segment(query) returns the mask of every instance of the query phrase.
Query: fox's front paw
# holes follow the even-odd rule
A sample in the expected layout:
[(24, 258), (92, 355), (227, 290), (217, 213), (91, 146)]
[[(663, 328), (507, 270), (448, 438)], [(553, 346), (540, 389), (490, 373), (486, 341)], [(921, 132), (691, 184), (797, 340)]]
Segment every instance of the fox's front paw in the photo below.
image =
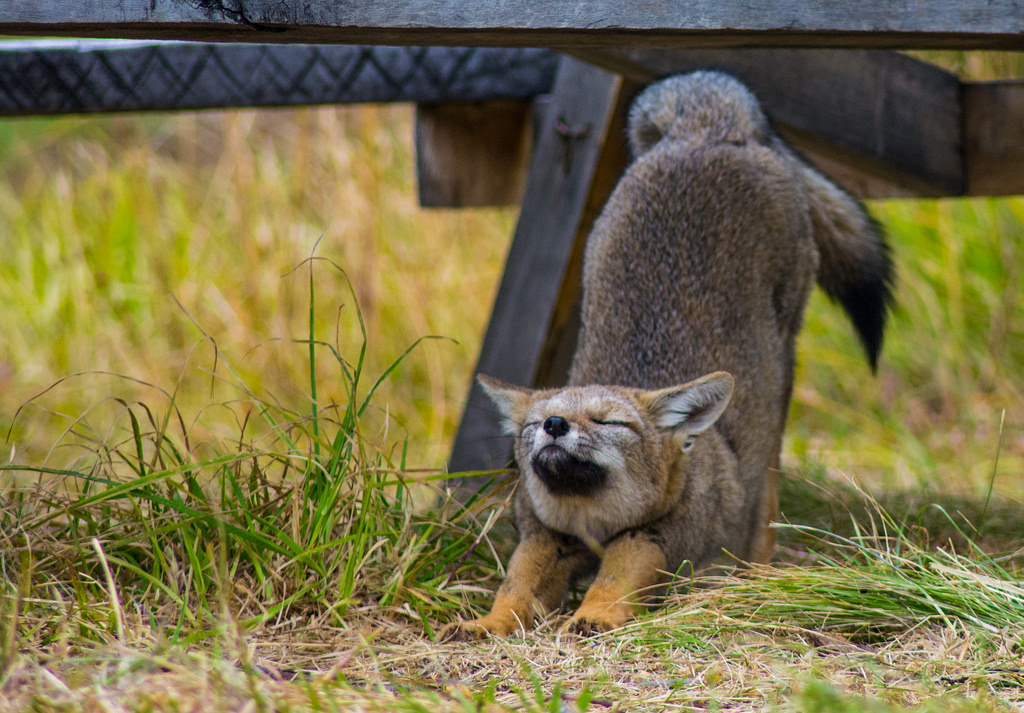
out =
[(585, 637), (609, 631), (621, 625), (619, 624), (599, 618), (574, 616), (562, 629), (567, 633)]
[(484, 640), (490, 636), (491, 632), (474, 621), (461, 621), (452, 623), (445, 626), (441, 631), (438, 637), (438, 641), (443, 642), (459, 642)]
[(565, 632), (582, 636), (588, 636), (613, 630), (626, 624), (633, 617), (633, 608), (627, 604), (621, 603), (608, 604), (610, 605), (592, 606), (583, 605), (564, 627)]
[(480, 641), (494, 636), (499, 637), (508, 637), (518, 632), (522, 632), (524, 628), (516, 616), (501, 617), (490, 614), (474, 620), (455, 622), (444, 627), (438, 637), (439, 641)]

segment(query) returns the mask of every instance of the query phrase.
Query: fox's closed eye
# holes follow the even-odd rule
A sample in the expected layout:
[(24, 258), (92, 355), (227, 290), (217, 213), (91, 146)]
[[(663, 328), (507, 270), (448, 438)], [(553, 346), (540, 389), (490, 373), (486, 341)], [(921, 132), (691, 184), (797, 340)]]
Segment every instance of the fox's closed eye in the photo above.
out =
[(631, 425), (629, 422), (613, 420), (592, 419), (592, 422), (597, 425), (608, 426), (631, 427)]

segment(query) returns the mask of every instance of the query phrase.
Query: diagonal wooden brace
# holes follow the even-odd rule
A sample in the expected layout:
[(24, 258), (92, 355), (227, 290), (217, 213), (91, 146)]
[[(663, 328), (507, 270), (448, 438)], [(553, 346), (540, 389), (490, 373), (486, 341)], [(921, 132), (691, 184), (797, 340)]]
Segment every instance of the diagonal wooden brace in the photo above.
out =
[[(589, 229), (628, 161), (625, 140), (626, 113), (631, 96), (639, 87), (616, 75), (570, 58), (561, 59), (551, 99), (541, 123), (519, 219), (482, 347), (476, 370), (519, 385), (551, 385), (564, 382), (576, 337), (583, 248)], [(500, 468), (510, 463), (511, 447), (498, 415), (474, 379), (448, 466), (451, 473)]]

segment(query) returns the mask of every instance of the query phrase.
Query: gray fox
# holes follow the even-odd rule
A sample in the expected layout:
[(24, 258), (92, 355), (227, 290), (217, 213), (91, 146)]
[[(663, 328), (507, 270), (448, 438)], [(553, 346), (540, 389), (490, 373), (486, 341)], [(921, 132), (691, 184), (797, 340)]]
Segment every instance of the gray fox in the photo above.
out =
[(767, 561), (775, 542), (769, 523), (777, 514), (776, 480), (783, 430), (792, 390), (796, 338), (814, 281), (843, 306), (856, 328), (874, 371), (892, 294), (893, 268), (887, 245), (861, 205), (812, 168), (774, 133), (753, 94), (735, 78), (719, 72), (702, 71), (666, 79), (647, 88), (633, 103), (629, 123), (629, 141), (634, 160), (621, 179), (589, 236), (584, 257), (582, 328), (567, 387), (536, 391), (480, 376), (482, 385), (501, 412), (514, 441), (520, 480), (516, 496), (516, 520), (520, 539), (489, 615), (452, 625), (442, 635), (449, 639), (513, 634), (559, 605), (569, 586), (584, 576), (597, 575), (568, 626), (577, 634), (608, 630), (626, 623), (646, 597), (660, 589), (685, 561), (698, 568), (726, 552), (747, 561)]

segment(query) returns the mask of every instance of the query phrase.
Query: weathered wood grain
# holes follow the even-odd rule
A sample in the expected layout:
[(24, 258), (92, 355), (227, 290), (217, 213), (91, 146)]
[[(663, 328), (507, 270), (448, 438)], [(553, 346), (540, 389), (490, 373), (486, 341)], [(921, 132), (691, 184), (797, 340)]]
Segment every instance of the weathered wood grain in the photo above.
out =
[(1017, 0), (918, 0), (914, 2), (822, 0), (664, 0), (660, 2), (629, 3), (612, 0), (490, 0), (389, 0), (349, 0), (120, 0), (116, 3), (73, 0), (37, 0), (0, 3), (0, 34), (15, 35), (144, 38), (232, 41), (576, 47), (591, 46), (708, 47), (778, 46), (807, 47), (1024, 49), (1024, 6)]
[(346, 46), (342, 45), (268, 45), (81, 41), (0, 42), (0, 116), (106, 112), (332, 104), (393, 101), (430, 102), (528, 98), (550, 90), (558, 58), (552, 51), (535, 49)]
[(574, 53), (593, 63), (641, 81), (701, 68), (718, 68), (734, 74), (756, 93), (784, 138), (826, 166), (843, 166), (842, 176), (835, 176), (862, 197), (887, 197), (897, 195), (941, 196), (960, 195), (965, 189), (959, 79), (937, 66), (898, 53), (886, 51), (761, 49), (757, 50), (655, 51), (585, 50)]
[(468, 102), (417, 105), (415, 130), (416, 170), (420, 206), (428, 207), (460, 207), (516, 205), (521, 202), (532, 149), (532, 102), (528, 100), (495, 100), (487, 102)]
[[(559, 319), (563, 321), (574, 305), (583, 246), (592, 218), (606, 198), (625, 161), (620, 122), (628, 101), (621, 77), (566, 57), (561, 63), (550, 104), (545, 110), (529, 174), (523, 206), (475, 371), (520, 384), (533, 384), (552, 339), (557, 339)], [(451, 472), (502, 467), (509, 461), (511, 440), (504, 437), (498, 413), (474, 380), (448, 465)]]
[(999, 82), (971, 83), (964, 85), (964, 102), (967, 184), (967, 194), (972, 195), (1024, 194), (1024, 80)]

